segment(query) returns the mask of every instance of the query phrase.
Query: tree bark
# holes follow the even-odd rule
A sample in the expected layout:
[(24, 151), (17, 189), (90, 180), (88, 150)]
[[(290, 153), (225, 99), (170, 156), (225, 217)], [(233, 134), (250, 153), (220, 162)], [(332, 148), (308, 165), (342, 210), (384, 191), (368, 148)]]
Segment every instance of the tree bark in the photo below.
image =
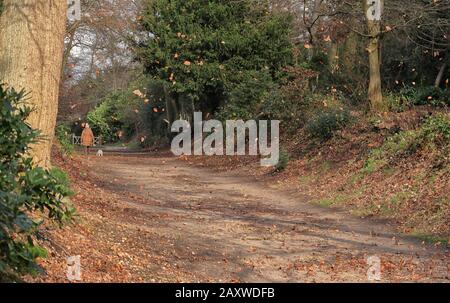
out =
[(336, 73), (338, 71), (339, 67), (339, 53), (338, 44), (335, 42), (330, 42), (330, 44), (328, 48), (328, 61), (330, 70), (332, 74)]
[(175, 121), (179, 118), (179, 110), (178, 108), (176, 99), (178, 98), (177, 96), (169, 92), (169, 90), (166, 85), (165, 83), (164, 86), (164, 91), (166, 107), (165, 109), (167, 117), (167, 119), (169, 123), (168, 127), (169, 131), (170, 134), (170, 130), (173, 123)]
[(435, 82), (435, 86), (437, 89), (440, 85), (442, 81), (442, 79), (444, 75), (444, 73), (447, 67), (447, 64), (445, 63), (443, 63), (437, 76)]
[(317, 31), (315, 26), (318, 18), (319, 18), (319, 13), (320, 7), (323, 1), (324, 0), (314, 0), (313, 5), (313, 11), (311, 17), (311, 22), (315, 22), (308, 25), (307, 26), (307, 30), (309, 34), (309, 40), (311, 48), (309, 49), (308, 50), (308, 60), (312, 60), (316, 50), (315, 44), (315, 40)]
[(355, 73), (355, 69), (360, 65), (360, 62), (358, 62), (359, 58), (357, 49), (358, 45), (358, 37), (356, 33), (352, 32), (350, 32), (345, 41), (344, 46), (344, 50), (342, 56), (342, 57), (344, 73), (353, 75)]
[[(383, 100), (381, 84), (380, 59), (380, 46), (381, 24), (381, 19), (375, 18), (371, 16), (372, 12), (369, 8), (368, 1), (367, 0), (363, 0), (364, 6), (363, 5), (366, 15), (367, 23), (369, 35), (369, 41), (367, 49), (368, 53), (369, 61), (369, 72), (370, 78), (369, 82), (368, 97), (372, 111), (381, 111), (383, 108)], [(381, 4), (381, 9), (383, 6), (383, 0), (378, 0)]]
[(32, 127), (41, 131), (43, 139), (31, 147), (30, 153), (35, 160), (35, 164), (46, 167), (50, 165), (50, 151), (53, 138), (58, 106), (59, 83), (61, 76), (67, 8), (67, 0), (4, 0), (4, 10), (0, 18), (0, 81), (17, 90), (24, 89), (29, 93), (28, 103), (35, 109), (29, 118), (28, 122)]

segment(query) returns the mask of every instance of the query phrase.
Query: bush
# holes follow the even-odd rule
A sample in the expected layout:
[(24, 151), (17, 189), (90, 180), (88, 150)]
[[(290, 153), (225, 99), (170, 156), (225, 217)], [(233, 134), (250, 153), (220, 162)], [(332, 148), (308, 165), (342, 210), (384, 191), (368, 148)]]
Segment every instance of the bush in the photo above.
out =
[(287, 166), (290, 160), (290, 155), (286, 150), (282, 149), (281, 148), (279, 156), (279, 160), (276, 166), (275, 165), (276, 171), (283, 171)]
[(25, 121), (32, 110), (20, 101), (24, 98), (24, 92), (17, 92), (12, 89), (4, 89), (0, 84), (0, 280), (26, 273), (36, 274), (39, 269), (35, 262), (36, 258), (45, 256), (45, 250), (36, 245), (34, 239), (37, 229), (45, 217), (53, 221), (61, 224), (70, 218), (75, 211), (62, 200), (71, 194), (66, 175), (58, 169), (46, 169), (34, 166), (32, 160), (27, 154), (28, 146), (39, 138), (39, 132), (32, 129)]
[(394, 112), (398, 113), (403, 112), (409, 108), (413, 105), (413, 101), (408, 97), (401, 94), (388, 93), (384, 95), (383, 101), (385, 105), (385, 110), (390, 112)]
[(262, 102), (266, 97), (269, 92), (275, 89), (276, 85), (268, 71), (248, 71), (240, 77), (239, 83), (229, 87), (230, 91), (226, 97), (225, 106), (221, 108), (217, 114), (217, 118), (224, 121), (230, 119), (241, 119), (245, 120), (254, 119), (262, 112)]
[(88, 113), (87, 119), (95, 135), (101, 135), (104, 143), (112, 143), (123, 142), (141, 136), (150, 137), (150, 136), (163, 138), (168, 136), (168, 128), (165, 120), (167, 117), (164, 90), (160, 82), (140, 77), (129, 84), (128, 88), (120, 91), (111, 92), (99, 101), (99, 105)]
[(402, 112), (415, 105), (429, 105), (438, 107), (441, 106), (450, 106), (450, 91), (438, 88), (432, 87), (422, 87), (418, 88), (414, 87), (407, 87), (395, 93), (393, 92), (388, 92), (384, 94), (383, 101), (384, 105), (382, 109), (383, 111), (398, 112)]
[(428, 118), (425, 122), (421, 129), (421, 135), (424, 141), (430, 143), (438, 148), (443, 148), (449, 151), (448, 146), (450, 142), (450, 122), (447, 116), (443, 114), (439, 114), (435, 116)]
[(344, 108), (336, 108), (327, 108), (321, 111), (315, 115), (312, 119), (307, 122), (306, 129), (307, 133), (313, 138), (316, 138), (325, 141), (332, 138), (335, 132), (336, 131), (341, 129), (350, 122), (350, 113), (348, 109)]
[(314, 71), (305, 68), (297, 67), (285, 68), (285, 70), (288, 74), (288, 80), (278, 89), (272, 89), (269, 93), (264, 96), (262, 104), (262, 112), (264, 112), (268, 118), (273, 119), (280, 120), (281, 124), (281, 127), (286, 134), (294, 135), (298, 129), (304, 126), (308, 116), (308, 113), (315, 108), (316, 104), (322, 96), (317, 96), (310, 93), (309, 85), (309, 81), (317, 75)]
[(415, 105), (422, 105), (445, 106), (450, 106), (450, 90), (438, 88), (431, 86), (428, 87), (422, 87), (418, 88), (412, 87), (407, 87), (401, 90), (399, 94), (400, 94), (401, 98), (405, 99), (409, 103)]
[(58, 126), (57, 125), (55, 132), (55, 134), (61, 147), (62, 152), (68, 155), (71, 155), (74, 151), (75, 148), (72, 141), (70, 137), (71, 130), (70, 129), (67, 125), (62, 124)]
[(91, 128), (96, 136), (102, 136), (105, 142), (117, 142), (119, 138), (117, 136), (117, 132), (121, 129), (122, 125), (118, 120), (117, 115), (117, 104), (120, 97), (118, 93), (112, 93), (104, 98), (101, 102), (96, 108), (89, 112), (87, 116), (87, 120)]

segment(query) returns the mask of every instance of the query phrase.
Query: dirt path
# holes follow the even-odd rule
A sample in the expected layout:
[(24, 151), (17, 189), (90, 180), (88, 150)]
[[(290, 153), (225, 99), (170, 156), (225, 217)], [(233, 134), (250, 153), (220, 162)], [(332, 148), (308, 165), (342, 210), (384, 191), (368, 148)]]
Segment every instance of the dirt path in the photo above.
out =
[[(131, 272), (147, 281), (221, 281), (264, 282), (367, 281), (367, 256), (378, 256), (381, 260), (382, 281), (425, 281), (429, 280), (448, 281), (448, 252), (444, 249), (426, 245), (417, 240), (396, 235), (388, 224), (355, 218), (345, 213), (309, 204), (304, 197), (274, 189), (252, 178), (231, 173), (218, 173), (208, 169), (196, 167), (172, 157), (118, 156), (108, 155), (102, 158), (95, 157), (83, 158), (83, 165), (88, 166), (97, 180), (97, 186), (118, 196), (118, 203), (124, 210), (120, 216), (106, 218), (104, 226), (99, 226), (97, 233), (107, 233), (108, 220), (124, 226), (123, 234), (128, 252), (135, 258), (142, 259), (139, 263), (130, 262)], [(177, 280), (170, 275), (179, 275)]]

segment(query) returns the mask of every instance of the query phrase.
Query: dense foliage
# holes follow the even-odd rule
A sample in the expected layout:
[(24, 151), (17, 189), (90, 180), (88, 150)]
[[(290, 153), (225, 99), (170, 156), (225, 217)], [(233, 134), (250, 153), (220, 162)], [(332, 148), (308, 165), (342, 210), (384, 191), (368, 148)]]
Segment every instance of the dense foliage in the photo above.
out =
[(71, 134), (71, 129), (67, 125), (63, 124), (56, 126), (55, 133), (55, 135), (60, 145), (61, 149), (62, 152), (67, 155), (71, 155), (74, 151), (75, 147), (72, 141)]
[(164, 80), (168, 96), (174, 99), (174, 105), (167, 108), (177, 117), (181, 113), (195, 109), (208, 113), (213, 113), (224, 107), (228, 115), (247, 117), (253, 114), (261, 96), (270, 89), (271, 83), (279, 80), (282, 75), (281, 68), (292, 63), (291, 18), (288, 14), (270, 14), (268, 4), (263, 1), (256, 3), (250, 0), (238, 1), (220, 1), (182, 0), (170, 1), (158, 0), (148, 2), (142, 17), (142, 27), (148, 38), (141, 42), (136, 49), (137, 55), (145, 67), (146, 73), (155, 78)]
[(165, 112), (165, 102), (161, 83), (157, 81), (149, 81), (142, 76), (130, 83), (128, 89), (111, 92), (99, 100), (99, 104), (94, 109), (88, 113), (87, 120), (96, 136), (101, 136), (104, 143), (113, 143), (132, 140), (139, 141), (142, 146), (150, 145), (159, 139), (167, 135), (167, 124), (163, 121), (166, 117)]
[(333, 136), (334, 132), (345, 127), (350, 120), (350, 114), (348, 110), (343, 108), (328, 108), (318, 113), (310, 119), (306, 127), (306, 131), (308, 132), (311, 137), (320, 139), (321, 140), (325, 140), (329, 139)]
[(45, 251), (36, 244), (33, 238), (45, 217), (60, 224), (66, 221), (73, 214), (73, 210), (63, 199), (71, 194), (66, 175), (58, 169), (47, 169), (34, 166), (32, 160), (27, 154), (30, 144), (39, 139), (39, 132), (32, 130), (25, 120), (32, 110), (23, 103), (24, 91), (20, 92), (0, 86), (0, 279), (18, 273), (34, 273), (38, 268), (35, 262), (36, 258), (45, 256)]

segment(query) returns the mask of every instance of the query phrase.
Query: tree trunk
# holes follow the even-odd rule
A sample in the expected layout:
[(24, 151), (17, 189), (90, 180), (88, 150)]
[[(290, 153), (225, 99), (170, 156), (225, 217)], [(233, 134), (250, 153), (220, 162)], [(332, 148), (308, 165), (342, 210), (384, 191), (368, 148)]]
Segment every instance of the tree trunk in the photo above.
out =
[(381, 23), (381, 10), (383, 6), (383, 1), (379, 0), (375, 1), (370, 0), (370, 3), (376, 3), (379, 1), (380, 5), (379, 7), (368, 5), (369, 0), (363, 0), (365, 9), (369, 35), (370, 35), (368, 47), (367, 48), (369, 60), (370, 77), (368, 95), (371, 108), (374, 111), (381, 111), (383, 108), (383, 101), (381, 85), (380, 58), (380, 45)]
[(28, 104), (35, 108), (28, 121), (32, 127), (41, 131), (43, 140), (33, 145), (30, 152), (35, 160), (35, 164), (46, 167), (50, 165), (50, 151), (53, 138), (58, 106), (59, 83), (61, 75), (67, 8), (67, 0), (4, 0), (4, 10), (0, 18), (0, 81), (17, 90), (24, 89), (29, 93)]
[(338, 44), (335, 42), (331, 42), (328, 48), (328, 57), (329, 67), (332, 74), (336, 73), (338, 71), (339, 67), (339, 53)]
[(368, 97), (372, 110), (377, 111), (381, 110), (383, 106), (382, 94), (381, 85), (380, 62), (379, 51), (379, 38), (371, 38), (368, 49), (369, 55), (370, 82), (369, 83)]
[[(310, 43), (311, 48), (308, 49), (308, 59), (311, 61), (316, 51), (315, 42), (316, 34), (317, 32), (315, 24), (311, 24), (308, 28), (309, 37)], [(322, 2), (321, 0), (314, 0), (313, 5), (313, 11), (311, 17), (311, 21), (316, 21), (319, 16), (319, 12), (320, 6)]]
[(443, 63), (437, 76), (435, 82), (435, 86), (437, 89), (440, 85), (442, 81), (442, 79), (444, 75), (447, 65), (446, 63)]
[(344, 71), (343, 70), (344, 73), (352, 75), (352, 78), (354, 78), (353, 76), (357, 71), (356, 72), (357, 67), (361, 64), (358, 61), (360, 57), (359, 57), (357, 49), (358, 45), (358, 37), (356, 33), (352, 32), (350, 32), (345, 41), (344, 46), (342, 57), (343, 64), (342, 64)]
[(165, 85), (164, 87), (165, 101), (166, 105), (165, 112), (166, 110), (167, 119), (169, 123), (168, 127), (169, 129), (169, 134), (172, 125), (174, 121), (178, 119), (179, 112), (176, 100), (178, 98), (174, 94), (170, 93), (168, 88)]

